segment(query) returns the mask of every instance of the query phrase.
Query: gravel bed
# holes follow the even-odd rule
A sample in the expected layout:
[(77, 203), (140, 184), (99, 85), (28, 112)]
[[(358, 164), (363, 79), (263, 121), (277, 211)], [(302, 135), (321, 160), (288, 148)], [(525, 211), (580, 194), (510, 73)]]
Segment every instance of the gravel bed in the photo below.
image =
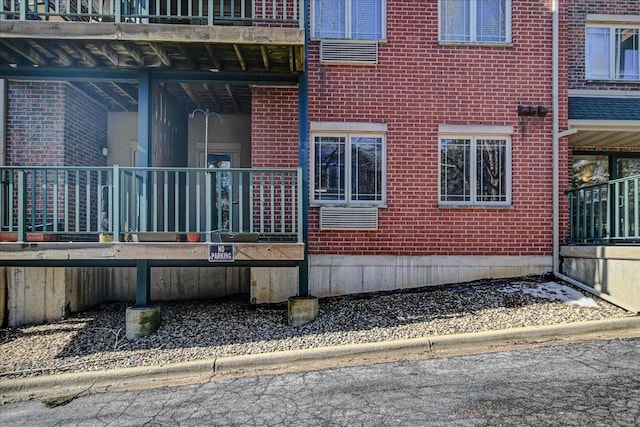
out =
[(287, 325), (287, 305), (251, 306), (246, 295), (230, 298), (210, 300), (161, 302), (161, 327), (155, 334), (133, 341), (125, 339), (125, 310), (131, 303), (107, 303), (57, 322), (43, 325), (0, 329), (0, 379), (128, 367), (157, 365), (223, 356), (227, 356), (441, 335), (624, 317), (632, 314), (595, 297), (598, 307), (583, 307), (536, 297), (525, 291), (549, 281), (550, 277), (528, 276), (522, 278), (472, 282), (462, 284), (351, 296), (324, 298), (319, 301), (320, 316), (314, 322), (297, 328)]

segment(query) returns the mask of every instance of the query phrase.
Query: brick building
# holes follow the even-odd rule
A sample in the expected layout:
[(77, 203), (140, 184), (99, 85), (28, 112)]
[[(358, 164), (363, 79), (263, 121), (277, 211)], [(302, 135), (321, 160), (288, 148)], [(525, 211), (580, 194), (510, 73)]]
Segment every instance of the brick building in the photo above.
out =
[[(355, 17), (364, 13), (357, 2), (311, 2), (311, 40), (309, 46), (310, 199), (309, 220), (310, 286), (315, 296), (410, 287), (543, 272), (552, 270), (551, 194), (552, 162), (551, 124), (552, 82), (552, 14), (550, 2), (497, 1), (483, 8), (480, 2), (463, 2), (466, 8), (458, 10), (447, 2), (401, 1), (370, 1), (371, 10), (359, 22)], [(283, 123), (274, 122), (272, 128), (253, 128), (263, 136), (270, 131), (272, 140), (282, 137)], [(487, 15), (487, 27), (463, 25), (466, 13), (479, 22)], [(273, 104), (274, 111), (262, 110), (269, 116), (281, 116), (282, 103)], [(559, 104), (562, 127), (566, 127), (566, 103)], [(535, 114), (518, 114), (521, 106), (536, 108)], [(295, 115), (296, 99), (289, 100), (289, 116)], [(279, 160), (267, 151), (265, 162)], [(263, 160), (254, 148), (254, 164)], [(560, 161), (566, 163), (566, 147)], [(566, 81), (561, 88), (566, 95)]]
[[(26, 8), (7, 7), (0, 22), (0, 77), (7, 79), (3, 91), (7, 101), (3, 158), (8, 166), (69, 165), (115, 168), (131, 184), (116, 196), (117, 179), (99, 182), (112, 193), (92, 199), (96, 189), (78, 189), (75, 197), (94, 207), (120, 202), (121, 210), (82, 224), (107, 224), (107, 229), (43, 230), (73, 240), (73, 231), (91, 240), (106, 232), (117, 241), (149, 234), (174, 242), (171, 255), (140, 246), (133, 258), (101, 265), (109, 274), (96, 274), (92, 266), (66, 266), (89, 269), (102, 293), (71, 305), (74, 310), (103, 299), (175, 299), (248, 292), (253, 302), (279, 302), (295, 295), (327, 296), (553, 272), (599, 292), (582, 272), (583, 257), (564, 243), (601, 243), (583, 233), (598, 230), (600, 239), (638, 239), (637, 222), (627, 211), (621, 236), (603, 235), (603, 221), (579, 222), (579, 218), (596, 217), (575, 209), (585, 199), (576, 177), (593, 184), (634, 175), (638, 149), (638, 4), (632, 1), (403, 0), (225, 1), (223, 9), (155, 10), (97, 10), (83, 22), (77, 22), (55, 9), (44, 12), (37, 2), (25, 1)], [(209, 268), (204, 252), (174, 240), (194, 231), (210, 245), (221, 231), (259, 240), (233, 242), (234, 262)], [(44, 193), (24, 201), (28, 208), (58, 199)], [(8, 255), (1, 261), (7, 266), (28, 262)], [(626, 200), (637, 208), (637, 181)], [(162, 177), (142, 169), (149, 166), (163, 168)], [(5, 210), (2, 225), (17, 231)], [(146, 253), (155, 268), (137, 260)], [(54, 302), (67, 303), (69, 290)], [(603, 52), (610, 48), (609, 59), (592, 55)], [(608, 173), (624, 167), (625, 175)]]
[(570, 165), (568, 169), (570, 178), (569, 209), (571, 216), (569, 241), (587, 246), (566, 246), (562, 248), (563, 270), (569, 277), (577, 279), (577, 283), (633, 311), (640, 310), (640, 257), (636, 246), (630, 246), (639, 240), (638, 201), (639, 196), (640, 148), (640, 2), (615, 0), (611, 1), (567, 2), (568, 111)]

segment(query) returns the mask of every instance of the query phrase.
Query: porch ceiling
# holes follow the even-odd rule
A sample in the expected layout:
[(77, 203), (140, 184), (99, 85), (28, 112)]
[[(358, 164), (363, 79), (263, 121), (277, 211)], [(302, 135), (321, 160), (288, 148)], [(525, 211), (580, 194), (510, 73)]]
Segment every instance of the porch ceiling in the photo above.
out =
[(569, 127), (578, 131), (568, 137), (570, 147), (575, 148), (623, 148), (640, 149), (640, 122), (636, 121), (606, 121), (584, 120), (569, 120)]
[[(49, 69), (85, 69), (89, 78), (71, 83), (78, 89), (115, 111), (131, 111), (137, 109), (137, 83), (101, 79), (90, 80), (91, 73), (107, 70), (170, 70), (180, 72), (243, 73), (296, 74), (304, 68), (304, 31), (297, 28), (237, 26), (219, 25), (214, 26), (84, 22), (19, 21), (0, 21), (0, 77), (3, 68), (13, 76), (18, 70)], [(248, 113), (250, 109), (250, 85), (208, 82), (190, 82), (186, 73), (184, 82), (167, 82), (169, 91), (189, 108), (204, 108), (223, 113)]]

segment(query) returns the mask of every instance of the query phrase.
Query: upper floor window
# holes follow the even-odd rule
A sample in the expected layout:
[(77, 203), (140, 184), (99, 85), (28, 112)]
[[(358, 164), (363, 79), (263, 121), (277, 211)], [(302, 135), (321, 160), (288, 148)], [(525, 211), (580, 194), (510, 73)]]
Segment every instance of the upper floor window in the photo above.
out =
[(511, 43), (511, 0), (439, 0), (440, 42), (483, 43)]
[(317, 39), (343, 39), (366, 40), (380, 40), (385, 38), (386, 16), (386, 0), (314, 0), (312, 9), (313, 37)]
[(589, 25), (586, 29), (585, 68), (586, 79), (603, 80), (640, 80), (640, 45), (639, 41), (640, 31), (640, 26), (620, 25)]

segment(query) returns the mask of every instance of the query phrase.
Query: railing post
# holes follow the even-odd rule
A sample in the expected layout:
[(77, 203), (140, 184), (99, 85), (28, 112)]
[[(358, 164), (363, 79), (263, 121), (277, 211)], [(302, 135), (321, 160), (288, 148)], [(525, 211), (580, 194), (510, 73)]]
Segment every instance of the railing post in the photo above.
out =
[(28, 0), (22, 0), (20, 3), (20, 19), (21, 21), (25, 21), (27, 20), (26, 15), (27, 17), (27, 6)]
[(26, 242), (26, 224), (27, 202), (26, 174), (28, 173), (24, 170), (18, 170), (18, 211), (17, 234), (17, 242)]
[(214, 0), (208, 0), (208, 24), (209, 26), (213, 26), (214, 24), (214, 13), (215, 15), (214, 8)]
[(127, 0), (116, 0), (112, 3), (114, 10), (114, 17), (115, 23), (119, 23), (122, 22), (122, 10), (123, 6), (127, 3)]
[(304, 29), (305, 29), (305, 25), (306, 5), (306, 0), (299, 0), (298, 16), (299, 24), (299, 28)]
[(111, 212), (108, 212), (109, 217), (113, 218), (113, 222), (112, 226), (113, 230), (113, 242), (120, 242), (120, 196), (122, 189), (120, 188), (121, 184), (120, 179), (120, 169), (118, 164), (113, 164), (113, 186), (112, 190), (113, 194), (112, 196), (113, 202), (110, 208)]
[(636, 238), (640, 237), (640, 191), (639, 187), (640, 182), (640, 178), (636, 177), (634, 180), (635, 197), (633, 199), (634, 205), (633, 209), (634, 215), (634, 227), (633, 225), (634, 233), (634, 237)]

